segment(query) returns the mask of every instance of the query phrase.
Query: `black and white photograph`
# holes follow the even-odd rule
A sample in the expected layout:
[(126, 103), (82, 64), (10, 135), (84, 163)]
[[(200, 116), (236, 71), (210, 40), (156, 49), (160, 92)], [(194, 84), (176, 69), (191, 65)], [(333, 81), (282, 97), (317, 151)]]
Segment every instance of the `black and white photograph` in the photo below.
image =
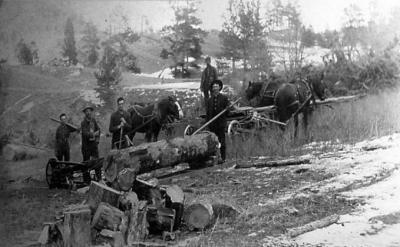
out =
[(400, 2), (395, 0), (0, 0), (0, 246), (9, 247), (300, 247), (400, 247)]

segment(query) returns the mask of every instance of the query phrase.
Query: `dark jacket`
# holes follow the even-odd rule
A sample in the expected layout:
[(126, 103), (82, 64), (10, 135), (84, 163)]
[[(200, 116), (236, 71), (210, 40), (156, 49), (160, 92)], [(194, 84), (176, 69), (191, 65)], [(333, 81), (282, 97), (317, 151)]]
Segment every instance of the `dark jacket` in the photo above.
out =
[[(225, 109), (229, 106), (229, 101), (228, 97), (220, 93), (216, 96), (212, 95), (208, 100), (207, 109), (207, 121), (211, 120), (212, 118)], [(227, 117), (229, 110), (227, 110), (227, 111), (215, 120), (209, 125), (210, 129), (217, 128), (225, 128), (227, 123)]]
[[(92, 145), (96, 144), (96, 146), (99, 142), (100, 133), (100, 129), (95, 119), (91, 118), (89, 119), (85, 117), (81, 124), (82, 144), (82, 148), (85, 148), (86, 145)], [(94, 132), (98, 132), (97, 134)]]
[(202, 73), (201, 81), (201, 85), (200, 87), (202, 92), (210, 90), (210, 86), (212, 82), (218, 79), (217, 72), (216, 68), (210, 65), (211, 66), (207, 66)]
[(56, 133), (56, 149), (61, 148), (69, 148), (69, 141), (70, 133), (77, 131), (65, 124), (62, 124), (57, 128)]
[[(120, 141), (121, 135), (120, 128), (118, 128), (118, 125), (120, 125), (122, 116), (125, 119), (126, 123), (123, 128), (123, 136), (129, 133), (132, 127), (130, 114), (126, 111), (120, 112), (121, 111), (117, 111), (113, 113), (112, 114), (110, 118), (109, 130), (112, 134), (112, 144)], [(126, 138), (122, 138), (123, 141)]]

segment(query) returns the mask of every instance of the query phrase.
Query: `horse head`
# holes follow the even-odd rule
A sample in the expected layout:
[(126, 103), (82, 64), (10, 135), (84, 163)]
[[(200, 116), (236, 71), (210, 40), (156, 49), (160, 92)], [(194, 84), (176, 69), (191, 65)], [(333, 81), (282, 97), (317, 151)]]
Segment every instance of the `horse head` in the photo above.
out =
[(160, 119), (162, 123), (166, 118), (170, 116), (174, 118), (175, 119), (180, 119), (184, 117), (184, 115), (180, 104), (176, 98), (177, 97), (171, 96), (166, 97), (168, 98), (163, 99), (158, 102), (158, 108), (161, 119)]
[(309, 83), (311, 88), (314, 92), (317, 97), (321, 100), (325, 100), (327, 98), (328, 88), (325, 82), (324, 81), (324, 74), (323, 72), (319, 72), (312, 75), (308, 76), (307, 80)]
[(261, 88), (262, 88), (263, 84), (263, 82), (253, 82), (249, 81), (247, 89), (245, 91), (247, 101), (248, 100), (250, 100), (258, 96), (259, 96)]

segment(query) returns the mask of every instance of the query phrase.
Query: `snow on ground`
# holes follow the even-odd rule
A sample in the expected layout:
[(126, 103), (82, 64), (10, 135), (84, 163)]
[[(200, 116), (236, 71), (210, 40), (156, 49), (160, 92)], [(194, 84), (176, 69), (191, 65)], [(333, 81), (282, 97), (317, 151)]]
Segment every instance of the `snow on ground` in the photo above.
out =
[[(355, 212), (347, 215), (341, 215), (338, 223), (325, 228), (315, 230), (304, 234), (296, 238), (297, 243), (322, 244), (330, 246), (400, 246), (400, 169), (400, 159), (398, 155), (400, 152), (400, 135), (397, 134), (370, 141), (364, 141), (356, 144), (353, 151), (343, 155), (341, 157), (321, 159), (318, 163), (322, 166), (340, 170), (339, 175), (315, 187), (321, 192), (326, 192), (343, 188), (348, 185), (359, 183), (358, 189), (348, 191), (341, 194), (349, 199), (359, 198), (363, 199), (367, 202)], [(367, 184), (361, 185), (366, 181), (370, 181), (372, 185)], [(387, 178), (382, 173), (390, 174)], [(374, 181), (374, 179), (381, 179), (378, 181)]]
[(84, 100), (92, 103), (92, 104), (100, 106), (104, 104), (104, 102), (100, 99), (99, 94), (96, 90), (90, 89), (80, 90), (80, 94), (79, 96)]

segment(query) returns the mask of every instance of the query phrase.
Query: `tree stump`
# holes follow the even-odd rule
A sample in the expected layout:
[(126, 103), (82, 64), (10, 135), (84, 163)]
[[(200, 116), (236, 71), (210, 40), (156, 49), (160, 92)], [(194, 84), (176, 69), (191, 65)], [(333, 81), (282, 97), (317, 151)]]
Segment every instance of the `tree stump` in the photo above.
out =
[(178, 228), (180, 226), (184, 210), (184, 202), (185, 196), (183, 191), (180, 187), (176, 185), (171, 185), (173, 186), (168, 186), (165, 191), (166, 194), (165, 207), (170, 208), (175, 210), (175, 216), (174, 229)]
[(64, 211), (64, 226), (63, 233), (64, 231), (63, 238), (65, 247), (87, 247), (91, 246), (91, 230), (90, 225), (91, 217), (91, 213), (90, 209), (86, 205), (86, 208), (82, 208), (72, 209)]
[(107, 203), (101, 202), (98, 207), (95, 214), (94, 214), (92, 222), (92, 227), (98, 230), (107, 229), (114, 231), (120, 230), (121, 223), (123, 223), (123, 219), (125, 216), (123, 212), (117, 208), (112, 206)]
[(147, 202), (145, 201), (140, 201), (140, 202), (136, 204), (132, 204), (132, 208), (128, 211), (128, 221), (127, 238), (127, 242), (128, 246), (131, 246), (134, 242), (143, 241), (147, 238), (148, 234), (148, 225), (149, 227), (147, 220)]
[(118, 204), (119, 198), (122, 194), (122, 193), (112, 188), (100, 183), (93, 181), (92, 181), (90, 185), (89, 191), (88, 193), (87, 202), (92, 212), (96, 212), (99, 203), (104, 202), (110, 204), (111, 206), (118, 207)]
[(215, 217), (213, 208), (211, 204), (203, 202), (198, 202), (200, 203), (195, 203), (189, 206), (184, 212), (184, 221), (189, 228), (194, 229), (202, 230), (207, 228), (211, 226), (215, 223)]

